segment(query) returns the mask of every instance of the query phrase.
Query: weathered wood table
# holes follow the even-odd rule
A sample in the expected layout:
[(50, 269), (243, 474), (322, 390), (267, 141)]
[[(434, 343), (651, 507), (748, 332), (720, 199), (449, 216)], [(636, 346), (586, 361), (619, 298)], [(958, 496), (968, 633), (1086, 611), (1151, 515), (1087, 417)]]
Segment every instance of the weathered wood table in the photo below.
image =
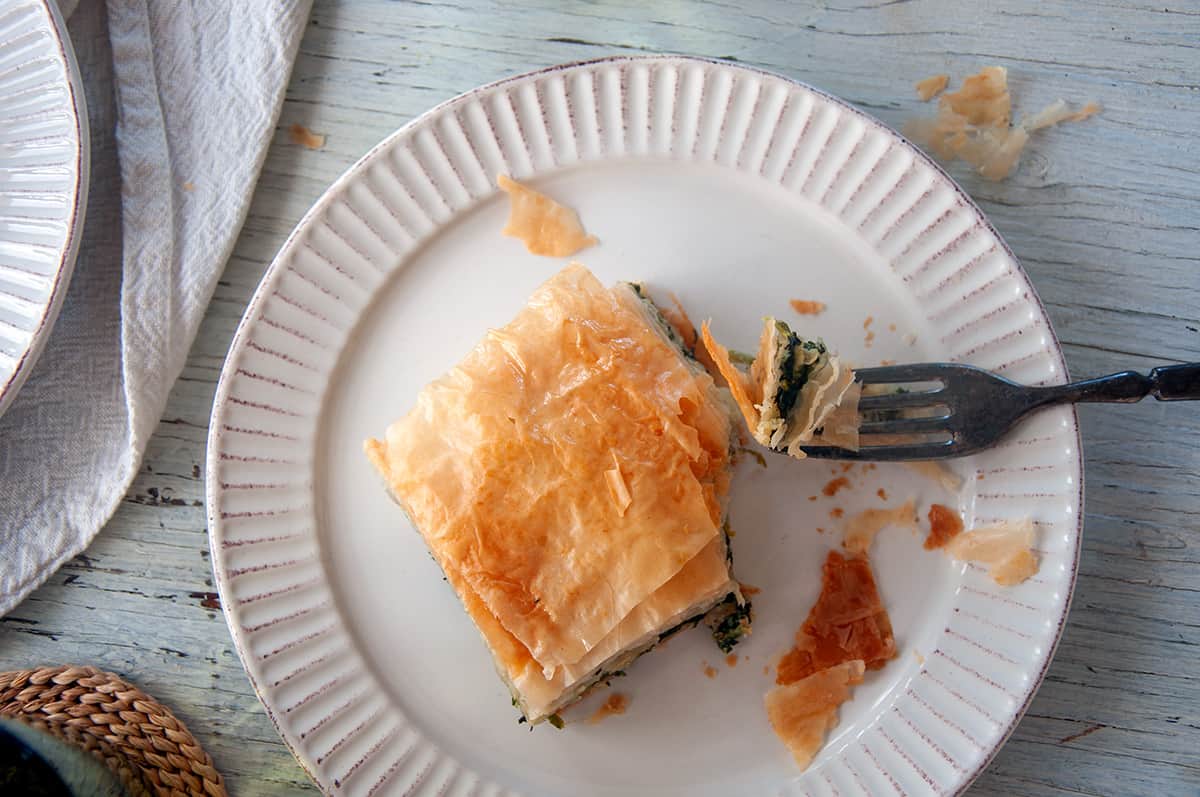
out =
[[(1200, 7), (1193, 3), (1027, 1), (988, 3), (856, 0), (817, 4), (639, 2), (317, 1), (250, 214), (175, 391), (129, 496), (92, 546), (0, 622), (0, 670), (57, 662), (87, 662), (120, 673), (170, 705), (211, 752), (235, 795), (272, 795), (313, 788), (277, 736), (243, 674), (213, 592), (202, 501), (204, 445), (215, 382), (235, 327), (261, 275), (287, 234), (325, 187), (379, 139), (432, 105), (478, 84), (539, 66), (615, 53), (678, 52), (726, 58), (796, 77), (845, 98), (894, 125), (926, 109), (913, 96), (912, 81), (940, 71), (960, 76), (990, 63), (1008, 66), (1017, 107), (1033, 111), (1059, 97), (1103, 102), (1102, 116), (1037, 136), (1017, 174), (1004, 183), (986, 183), (958, 167), (951, 170), (981, 204), (1034, 278), (1077, 376), (1200, 358)], [(972, 791), (980, 795), (1200, 794), (1200, 405), (1148, 403), (1136, 407), (1083, 407), (1087, 494), (1083, 558), (1070, 621), (1047, 680), (1017, 731)], [(85, 69), (108, 69), (107, 40), (76, 41)], [(291, 143), (287, 130), (295, 122), (328, 137), (316, 152)], [(94, 137), (111, 159), (111, 110), (94, 107)], [(99, 163), (97, 173), (115, 199), (115, 168)]]

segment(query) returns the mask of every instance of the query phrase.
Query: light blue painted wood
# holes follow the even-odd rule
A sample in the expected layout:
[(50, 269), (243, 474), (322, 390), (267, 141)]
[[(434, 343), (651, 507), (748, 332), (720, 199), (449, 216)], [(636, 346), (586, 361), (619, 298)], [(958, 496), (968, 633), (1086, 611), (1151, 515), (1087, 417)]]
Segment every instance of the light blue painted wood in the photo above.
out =
[[(928, 109), (913, 98), (912, 81), (940, 71), (959, 76), (989, 64), (1007, 65), (1018, 109), (1035, 110), (1055, 99), (1101, 101), (1106, 111), (1094, 120), (1037, 134), (1017, 175), (1000, 184), (985, 183), (956, 165), (951, 171), (982, 205), (1033, 276), (1077, 376), (1165, 362), (1200, 359), (1200, 11), (1194, 3), (1015, 1), (999, 4), (851, 0), (822, 4), (702, 2), (395, 2), (318, 0), (296, 64), (277, 134), (244, 230), (133, 489), (98, 540), (0, 623), (0, 670), (60, 662), (92, 663), (123, 674), (171, 706), (207, 747), (237, 795), (273, 795), (312, 788), (276, 735), (243, 675), (220, 612), (205, 606), (212, 589), (202, 504), (204, 442), (215, 381), (238, 319), (268, 262), (299, 218), (327, 185), (378, 140), (429, 106), (477, 84), (551, 63), (622, 53), (671, 51), (729, 58), (796, 77), (854, 102), (893, 125)], [(1015, 735), (971, 791), (977, 795), (1197, 794), (1200, 788), (1200, 417), (1195, 406), (1084, 407), (1088, 491), (1084, 550), (1071, 620), (1047, 680)], [(309, 151), (290, 143), (286, 129), (295, 122), (328, 136), (324, 149)], [(108, 55), (96, 42), (78, 41), (82, 61), (94, 67)]]

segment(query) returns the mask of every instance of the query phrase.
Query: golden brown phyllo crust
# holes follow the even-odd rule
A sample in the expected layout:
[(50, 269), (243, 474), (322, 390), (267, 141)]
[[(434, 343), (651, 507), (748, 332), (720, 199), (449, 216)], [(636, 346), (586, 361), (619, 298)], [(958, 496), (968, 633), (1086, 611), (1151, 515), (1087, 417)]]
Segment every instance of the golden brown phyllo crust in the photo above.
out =
[(729, 573), (722, 523), (730, 480), (732, 423), (727, 401), (706, 371), (668, 338), (632, 285), (605, 289), (586, 268), (572, 264), (540, 287), (510, 323), (489, 333), (457, 366), (422, 390), (413, 411), (387, 429), (384, 439), (366, 441), (366, 452), (416, 526), (492, 650), (501, 673), (532, 721), (557, 708), (578, 686), (625, 653), (653, 644), (662, 631), (711, 607), (737, 588)]

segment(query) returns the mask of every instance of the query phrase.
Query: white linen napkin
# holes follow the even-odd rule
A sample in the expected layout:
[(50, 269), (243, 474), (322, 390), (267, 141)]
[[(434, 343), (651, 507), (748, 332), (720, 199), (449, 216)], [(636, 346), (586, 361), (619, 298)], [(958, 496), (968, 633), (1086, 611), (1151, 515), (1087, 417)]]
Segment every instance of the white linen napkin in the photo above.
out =
[[(241, 226), (274, 129), (311, 0), (107, 0), (107, 23), (112, 69), (93, 53), (80, 53), (93, 135), (92, 181), (81, 252), (58, 323), (39, 362), (0, 423), (0, 616), (6, 613), (66, 561), (83, 550), (112, 515), (130, 485)], [(103, 38), (104, 4), (61, 0), (78, 50)], [(113, 116), (119, 179), (113, 157)]]

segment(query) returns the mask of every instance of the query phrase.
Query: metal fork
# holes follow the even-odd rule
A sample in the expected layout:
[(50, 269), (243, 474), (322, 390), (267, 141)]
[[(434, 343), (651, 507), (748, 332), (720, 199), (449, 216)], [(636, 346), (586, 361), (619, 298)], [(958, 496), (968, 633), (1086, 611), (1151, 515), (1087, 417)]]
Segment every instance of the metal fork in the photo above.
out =
[[(803, 446), (809, 457), (836, 459), (887, 461), (943, 459), (968, 455), (995, 444), (1024, 416), (1038, 408), (1057, 404), (1083, 402), (1109, 402), (1134, 403), (1149, 395), (1164, 401), (1200, 399), (1200, 362), (1159, 367), (1146, 374), (1130, 371), (1064, 385), (1042, 387), (1021, 385), (978, 367), (948, 363), (925, 363), (858, 369), (855, 378), (863, 385), (864, 395), (860, 402), (860, 448), (856, 451), (830, 446)], [(897, 388), (882, 394), (869, 388), (876, 385)], [(904, 390), (902, 385), (914, 385), (914, 390)]]

